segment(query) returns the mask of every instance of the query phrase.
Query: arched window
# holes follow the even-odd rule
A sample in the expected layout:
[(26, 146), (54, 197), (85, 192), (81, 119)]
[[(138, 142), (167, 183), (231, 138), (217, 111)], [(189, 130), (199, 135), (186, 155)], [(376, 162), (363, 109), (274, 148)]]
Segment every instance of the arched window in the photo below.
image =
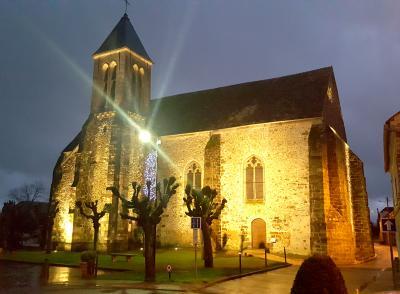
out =
[(115, 99), (116, 81), (116, 74), (117, 66), (116, 62), (113, 61), (110, 65), (111, 69), (111, 78), (110, 80), (111, 84), (110, 97), (113, 101)]
[(137, 64), (134, 64), (133, 67), (132, 79), (131, 88), (131, 95), (132, 95), (130, 104), (133, 110), (133, 111), (137, 112), (138, 110), (138, 97), (139, 81), (138, 76), (139, 72), (139, 68)]
[(193, 189), (198, 190), (202, 189), (201, 188), (201, 172), (200, 165), (194, 162), (192, 162), (188, 167), (186, 171), (186, 185), (190, 185)]
[(103, 78), (103, 93), (102, 100), (100, 108), (101, 111), (105, 111), (104, 110), (106, 103), (106, 96), (108, 95), (108, 91), (109, 73), (109, 65), (106, 63), (104, 63), (102, 67), (103, 73), (104, 71)]
[(247, 160), (245, 170), (245, 174), (246, 196), (247, 200), (262, 200), (264, 196), (263, 186), (264, 186), (263, 166), (261, 160), (254, 156), (253, 156)]
[(109, 66), (106, 62), (102, 67), (104, 72), (103, 81), (104, 82), (103, 89), (103, 94), (106, 95), (107, 95), (108, 86), (109, 72)]
[(140, 68), (139, 73), (139, 86), (137, 99), (138, 103), (138, 110), (139, 112), (143, 110), (142, 107), (143, 109), (144, 89), (144, 69), (142, 68)]

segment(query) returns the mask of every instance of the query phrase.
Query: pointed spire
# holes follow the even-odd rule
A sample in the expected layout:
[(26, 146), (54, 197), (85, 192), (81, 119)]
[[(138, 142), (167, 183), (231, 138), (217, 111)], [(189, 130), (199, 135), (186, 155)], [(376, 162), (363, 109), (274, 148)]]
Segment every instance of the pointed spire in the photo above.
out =
[(143, 45), (138, 35), (132, 25), (126, 12), (111, 32), (100, 47), (94, 54), (94, 55), (121, 48), (126, 47), (128, 48), (142, 57), (152, 62)]

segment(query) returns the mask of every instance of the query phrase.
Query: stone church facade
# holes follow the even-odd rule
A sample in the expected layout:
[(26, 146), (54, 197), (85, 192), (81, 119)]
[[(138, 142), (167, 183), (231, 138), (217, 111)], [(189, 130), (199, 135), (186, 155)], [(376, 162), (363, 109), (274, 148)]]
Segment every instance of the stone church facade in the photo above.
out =
[[(196, 188), (209, 185), (217, 190), (228, 202), (219, 220), (213, 226), (214, 245), (221, 244), (225, 234), (227, 240), (226, 249), (238, 250), (242, 234), (247, 247), (257, 248), (274, 240), (271, 251), (282, 252), (285, 246), (287, 252), (305, 256), (317, 253), (330, 255), (339, 263), (361, 262), (375, 256), (371, 239), (368, 200), (362, 162), (348, 146), (333, 69), (329, 67), (287, 76), (150, 100), (150, 87), (152, 62), (126, 14), (117, 25), (94, 55), (93, 86), (91, 112), (80, 133), (62, 152), (54, 169), (51, 197), (60, 201), (60, 211), (56, 218), (53, 239), (62, 250), (79, 250), (89, 247), (93, 236), (90, 222), (82, 218), (74, 208), (76, 200), (99, 200), (100, 206), (109, 203), (113, 209), (102, 220), (98, 247), (103, 250), (126, 250), (135, 225), (120, 218), (121, 204), (106, 188), (111, 185), (117, 187), (130, 197), (132, 181), (175, 176), (181, 185), (166, 210), (157, 231), (159, 241), (165, 245), (191, 246), (192, 234), (182, 198), (185, 185), (190, 184)], [(150, 130), (153, 135), (151, 144), (141, 142), (138, 137), (142, 129)]]

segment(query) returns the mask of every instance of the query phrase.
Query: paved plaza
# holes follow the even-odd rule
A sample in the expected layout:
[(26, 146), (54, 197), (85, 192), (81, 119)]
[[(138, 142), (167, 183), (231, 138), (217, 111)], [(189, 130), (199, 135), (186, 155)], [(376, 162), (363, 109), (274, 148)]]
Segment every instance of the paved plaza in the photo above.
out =
[[(221, 293), (238, 293), (242, 294), (265, 293), (289, 293), (300, 263), (298, 260), (289, 260), (297, 264), (282, 269), (215, 284), (206, 288), (200, 284), (195, 286), (169, 284), (156, 286), (126, 281), (91, 281), (81, 280), (79, 268), (55, 267), (51, 269), (48, 285), (44, 286), (40, 284), (40, 267), (26, 264), (7, 263), (7, 265), (0, 263), (0, 293), (16, 293), (20, 294), (27, 293), (84, 293), (119, 293), (210, 293), (214, 294)], [(390, 255), (388, 246), (376, 245), (375, 249), (377, 257), (370, 261), (362, 264), (342, 267), (341, 268), (349, 293), (400, 293), (394, 290), (390, 268)], [(271, 257), (271, 259), (279, 259), (279, 257)]]

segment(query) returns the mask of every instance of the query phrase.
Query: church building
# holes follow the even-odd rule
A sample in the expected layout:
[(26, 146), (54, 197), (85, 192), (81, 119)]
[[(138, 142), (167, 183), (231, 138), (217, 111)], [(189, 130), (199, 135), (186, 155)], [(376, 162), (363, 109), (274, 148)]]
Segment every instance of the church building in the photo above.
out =
[(161, 245), (192, 246), (193, 236), (183, 200), (185, 184), (190, 184), (197, 189), (207, 185), (218, 190), (220, 199), (227, 199), (226, 207), (213, 227), (214, 248), (226, 241), (226, 249), (238, 251), (242, 235), (248, 248), (258, 248), (268, 244), (273, 252), (281, 253), (285, 247), (288, 253), (306, 256), (317, 253), (330, 255), (337, 263), (352, 263), (364, 261), (375, 256), (370, 231), (370, 220), (366, 187), (362, 162), (348, 145), (333, 69), (328, 67), (282, 77), (159, 98), (151, 99), (151, 72), (153, 64), (126, 13), (93, 56), (93, 87), (90, 113), (80, 132), (62, 152), (55, 166), (51, 191), (51, 198), (59, 201), (60, 210), (56, 217), (52, 238), (60, 250), (82, 250), (91, 246), (93, 235), (91, 222), (81, 216), (75, 208), (75, 201), (99, 201), (101, 209), (107, 203), (112, 207), (101, 222), (98, 248), (109, 251), (126, 250), (135, 227), (134, 223), (121, 219), (122, 204), (106, 188), (114, 185), (127, 197), (131, 197), (131, 181), (141, 182), (175, 176), (180, 187), (170, 202), (157, 229), (157, 237)]

